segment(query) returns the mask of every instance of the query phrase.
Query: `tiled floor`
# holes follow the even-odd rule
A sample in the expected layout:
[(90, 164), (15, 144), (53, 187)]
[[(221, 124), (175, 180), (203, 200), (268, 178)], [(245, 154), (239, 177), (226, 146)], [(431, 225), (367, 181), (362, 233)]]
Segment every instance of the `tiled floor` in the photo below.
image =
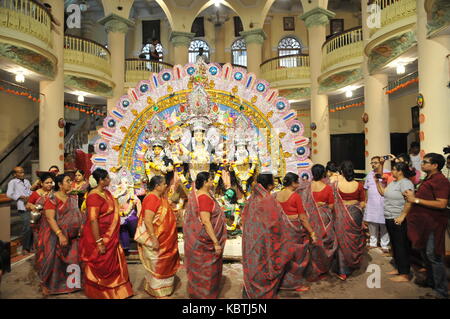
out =
[[(419, 287), (412, 282), (402, 283), (393, 283), (388, 278), (387, 272), (393, 269), (390, 263), (390, 258), (383, 257), (380, 250), (374, 249), (365, 255), (361, 269), (353, 274), (345, 283), (333, 276), (312, 284), (310, 291), (303, 293), (283, 291), (279, 294), (281, 298), (296, 299), (311, 299), (332, 298), (355, 299), (367, 298), (376, 299), (386, 298), (391, 299), (398, 299), (402, 298), (413, 299), (420, 298), (431, 291), (431, 289)], [(12, 272), (5, 275), (0, 290), (0, 298), (11, 299), (21, 298), (28, 299), (38, 299), (43, 298), (39, 288), (39, 280), (36, 273), (33, 269), (33, 260), (32, 258), (12, 266)], [(242, 265), (238, 262), (224, 262), (221, 292), (219, 298), (242, 298)], [(132, 299), (146, 299), (151, 298), (144, 290), (144, 280), (145, 272), (141, 263), (131, 262), (128, 265), (131, 280), (135, 294)], [(187, 282), (185, 268), (181, 267), (177, 274), (175, 291), (171, 298), (187, 299), (186, 286)], [(370, 264), (379, 266), (381, 283), (380, 288), (369, 288), (367, 284), (370, 280), (371, 272), (365, 272)], [(82, 291), (75, 293), (48, 297), (54, 299), (86, 299)]]

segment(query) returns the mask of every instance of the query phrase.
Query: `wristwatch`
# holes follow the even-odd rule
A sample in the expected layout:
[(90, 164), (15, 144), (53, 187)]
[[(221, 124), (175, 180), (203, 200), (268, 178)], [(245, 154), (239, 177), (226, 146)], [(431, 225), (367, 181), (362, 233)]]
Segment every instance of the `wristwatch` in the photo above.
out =
[(419, 204), (420, 202), (420, 201), (417, 197), (414, 202), (415, 204)]

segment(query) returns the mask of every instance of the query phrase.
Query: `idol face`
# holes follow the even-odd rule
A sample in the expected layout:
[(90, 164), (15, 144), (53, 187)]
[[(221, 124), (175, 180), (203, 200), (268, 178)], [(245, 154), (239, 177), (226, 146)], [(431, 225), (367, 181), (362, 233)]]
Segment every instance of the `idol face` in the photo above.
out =
[(200, 130), (194, 132), (194, 139), (196, 143), (202, 143), (204, 140), (204, 132)]
[(159, 146), (155, 146), (154, 148), (153, 146), (153, 151), (156, 156), (159, 156), (161, 153), (163, 149)]

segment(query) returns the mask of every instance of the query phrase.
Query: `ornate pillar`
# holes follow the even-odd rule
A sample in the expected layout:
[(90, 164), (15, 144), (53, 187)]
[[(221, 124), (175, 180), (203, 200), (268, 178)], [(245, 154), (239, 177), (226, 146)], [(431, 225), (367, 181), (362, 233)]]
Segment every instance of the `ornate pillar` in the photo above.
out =
[[(388, 78), (387, 74), (370, 74), (368, 70), (368, 57), (364, 55), (363, 67), (364, 81), (364, 97), (365, 103), (364, 110), (367, 115), (368, 122), (365, 125), (365, 169), (367, 173), (371, 170), (370, 159), (374, 156), (382, 156), (390, 153), (390, 122), (389, 96), (385, 94), (384, 88), (388, 85)], [(369, 40), (369, 28), (367, 23), (362, 23), (364, 44), (367, 44)], [(362, 1), (362, 21), (367, 21), (367, 1)], [(389, 169), (389, 163), (386, 164), (385, 168)]]
[(175, 65), (177, 64), (184, 65), (188, 63), (188, 51), (190, 44), (192, 40), (195, 35), (194, 33), (186, 32), (172, 31), (170, 35), (170, 40), (173, 45), (174, 49), (173, 61)]
[(260, 74), (260, 65), (262, 62), (262, 46), (264, 42), (267, 37), (265, 33), (262, 29), (254, 29), (256, 30), (243, 31), (239, 34), (244, 37), (246, 43), (247, 53), (247, 71), (254, 73), (258, 78)]
[(225, 28), (224, 24), (218, 24), (216, 25), (215, 26), (215, 62), (224, 63), (225, 61)]
[[(60, 128), (58, 124), (59, 120), (64, 118), (64, 29), (63, 22), (60, 26), (52, 25), (56, 30), (52, 31), (53, 35), (53, 48), (57, 61), (54, 80), (48, 81), (40, 81), (40, 90), (41, 96), (39, 120), (39, 169), (43, 171), (48, 170), (50, 166), (57, 165), (62, 171), (64, 164), (64, 127)], [(46, 1), (51, 7), (51, 12), (57, 21), (64, 22), (64, 2), (59, 0), (48, 0)]]
[(450, 116), (450, 90), (447, 86), (448, 82), (448, 59), (445, 57), (449, 54), (450, 46), (450, 35), (443, 35), (431, 38), (427, 38), (427, 13), (426, 13), (423, 0), (417, 0), (417, 31), (418, 55), (419, 85), (419, 93), (423, 95), (424, 101), (423, 107), (420, 111), (420, 131), (421, 155), (432, 152), (435, 153), (442, 153), (442, 149), (450, 143), (450, 126), (449, 122)]
[(272, 54), (272, 42), (271, 44), (272, 36), (272, 32), (271, 23), (273, 19), (273, 17), (271, 16), (267, 16), (264, 23), (263, 29), (267, 36), (267, 38), (263, 45), (263, 52), (262, 54), (263, 58), (263, 62), (273, 57)]
[(325, 165), (331, 158), (329, 118), (328, 100), (328, 96), (323, 94), (319, 94), (319, 86), (318, 79), (321, 74), (322, 52), (322, 46), (326, 39), (326, 26), (330, 18), (334, 17), (335, 13), (319, 7), (316, 7), (299, 17), (304, 20), (308, 30), (308, 39), (310, 63), (311, 89), (311, 122), (316, 124), (316, 129), (312, 131), (311, 142), (313, 146), (311, 158), (314, 163)]
[(108, 34), (108, 46), (111, 56), (111, 67), (112, 79), (115, 84), (113, 91), (113, 96), (107, 100), (107, 105), (108, 111), (114, 107), (117, 101), (124, 93), (125, 69), (125, 36), (128, 30), (128, 28), (134, 26), (133, 22), (116, 14), (112, 13), (97, 22), (104, 25)]

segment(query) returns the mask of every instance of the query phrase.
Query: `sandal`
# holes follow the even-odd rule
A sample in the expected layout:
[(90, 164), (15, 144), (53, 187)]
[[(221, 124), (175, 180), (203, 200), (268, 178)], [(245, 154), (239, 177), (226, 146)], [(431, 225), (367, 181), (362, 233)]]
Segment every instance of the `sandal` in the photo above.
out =
[(300, 286), (300, 287), (295, 289), (295, 291), (300, 292), (305, 292), (311, 289), (309, 288), (311, 287), (305, 286)]
[(345, 274), (337, 274), (337, 276), (340, 280), (345, 281), (346, 281), (347, 277), (347, 275)]

